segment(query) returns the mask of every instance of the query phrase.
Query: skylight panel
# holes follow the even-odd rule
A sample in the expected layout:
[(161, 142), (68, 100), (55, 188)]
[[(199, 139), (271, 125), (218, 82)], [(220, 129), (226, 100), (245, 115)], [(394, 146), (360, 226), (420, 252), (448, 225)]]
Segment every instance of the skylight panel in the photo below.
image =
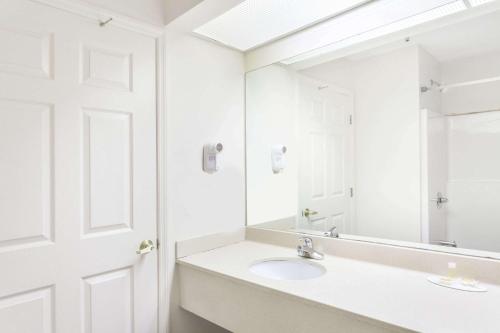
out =
[(493, 0), (467, 0), (468, 3), (473, 7), (474, 7), (488, 3), (495, 1)]
[(234, 48), (244, 51), (254, 48), (339, 14), (369, 1), (366, 0), (251, 0), (246, 0), (225, 13), (198, 28), (194, 32)]

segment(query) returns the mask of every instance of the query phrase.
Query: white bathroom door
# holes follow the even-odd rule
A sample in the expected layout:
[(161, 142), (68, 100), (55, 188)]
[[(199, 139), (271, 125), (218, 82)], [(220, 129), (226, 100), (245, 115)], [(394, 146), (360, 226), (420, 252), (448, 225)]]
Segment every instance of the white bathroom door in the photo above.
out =
[(326, 231), (333, 226), (337, 227), (339, 232), (350, 232), (350, 225), (353, 201), (351, 195), (351, 190), (353, 182), (353, 155), (352, 151), (353, 131), (352, 117), (353, 111), (353, 96), (349, 92), (306, 78), (299, 78), (299, 124), (298, 128), (300, 141), (299, 174), (299, 217), (307, 208), (313, 213), (307, 218), (302, 216), (301, 228), (320, 231)]
[(135, 253), (142, 240), (152, 240), (156, 245), (156, 190), (155, 39), (110, 26), (99, 27), (97, 20), (82, 17), (26, 0), (0, 0), (0, 321), (0, 333), (131, 333), (157, 333), (157, 251), (139, 255)]

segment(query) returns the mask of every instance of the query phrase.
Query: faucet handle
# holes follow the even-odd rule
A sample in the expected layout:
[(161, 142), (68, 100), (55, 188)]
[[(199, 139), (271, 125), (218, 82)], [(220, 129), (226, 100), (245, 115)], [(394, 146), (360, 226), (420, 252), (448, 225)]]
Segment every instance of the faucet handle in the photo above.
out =
[(299, 239), (299, 246), (303, 246), (309, 248), (313, 248), (313, 242), (311, 238), (307, 237), (302, 237), (300, 238)]
[(298, 245), (297, 248), (297, 254), (302, 257), (305, 257), (306, 255), (305, 253), (302, 245)]

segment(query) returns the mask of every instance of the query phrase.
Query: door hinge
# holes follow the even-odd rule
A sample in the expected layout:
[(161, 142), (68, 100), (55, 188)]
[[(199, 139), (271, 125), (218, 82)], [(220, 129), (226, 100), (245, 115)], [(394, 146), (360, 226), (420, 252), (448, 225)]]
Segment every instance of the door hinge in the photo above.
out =
[(354, 197), (354, 190), (352, 186), (349, 190), (350, 196), (350, 197)]
[(353, 123), (353, 116), (351, 115), (349, 115), (349, 124), (352, 125)]

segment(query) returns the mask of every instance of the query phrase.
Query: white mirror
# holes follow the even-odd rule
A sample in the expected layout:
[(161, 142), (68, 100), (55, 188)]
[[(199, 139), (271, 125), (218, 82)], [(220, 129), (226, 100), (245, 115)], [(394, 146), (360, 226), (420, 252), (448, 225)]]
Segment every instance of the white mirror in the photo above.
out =
[[(304, 50), (304, 35), (321, 37), (327, 26), (346, 24), (345, 29), (351, 28), (348, 18), (372, 7), (392, 1), (373, 1), (318, 26), (311, 27), (251, 51), (248, 56), (250, 65), (292, 49), (291, 57), (248, 72), (246, 78), (247, 170), (247, 222), (249, 226), (321, 235), (380, 242), (500, 258), (500, 1), (445, 1), (429, 10), (355, 34), (319, 47)], [(273, 157), (276, 147), (286, 147), (286, 166), (275, 172)]]

